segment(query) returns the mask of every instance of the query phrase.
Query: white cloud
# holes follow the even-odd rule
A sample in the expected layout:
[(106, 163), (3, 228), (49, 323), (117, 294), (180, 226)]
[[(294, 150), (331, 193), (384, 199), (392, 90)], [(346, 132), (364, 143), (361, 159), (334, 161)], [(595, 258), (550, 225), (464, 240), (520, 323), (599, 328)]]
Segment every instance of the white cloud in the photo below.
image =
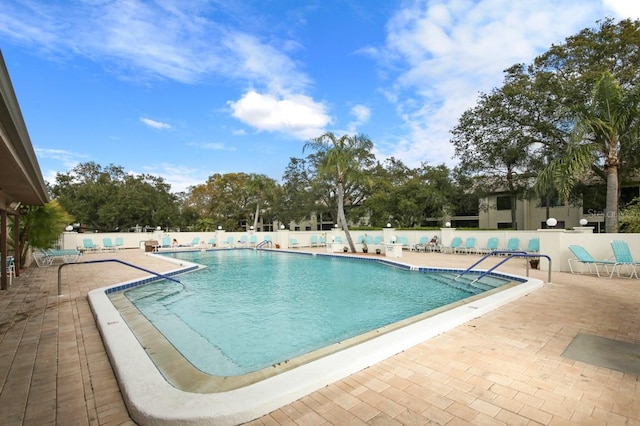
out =
[(529, 63), (539, 54), (585, 27), (596, 25), (591, 17), (600, 15), (600, 5), (593, 1), (571, 0), (558, 4), (552, 0), (529, 2), (514, 2), (510, 0), (463, 0), (447, 1), (414, 1), (407, 7), (398, 11), (388, 23), (386, 45), (375, 55), (379, 60), (404, 69), (391, 86), (384, 89), (387, 99), (396, 103), (396, 111), (410, 130), (409, 134), (396, 140), (389, 140), (377, 148), (383, 157), (394, 156), (413, 166), (421, 162), (452, 164), (453, 148), (449, 142), (451, 129), (465, 110), (475, 105), (479, 92), (487, 92), (503, 83), (503, 70), (517, 63)]
[(332, 122), (325, 110), (325, 106), (304, 95), (289, 95), (285, 97), (258, 93), (254, 91), (250, 91), (237, 101), (229, 101), (228, 104), (232, 111), (232, 115), (243, 122), (251, 126), (259, 131), (282, 132), (304, 140), (316, 137), (323, 133), (325, 127)]
[(364, 105), (358, 104), (352, 107), (350, 111), (350, 115), (356, 118), (348, 124), (348, 134), (353, 134), (358, 133), (358, 129), (369, 121), (371, 114), (370, 108)]
[(160, 163), (144, 167), (145, 173), (151, 174), (155, 176), (162, 176), (165, 182), (171, 184), (171, 192), (173, 193), (185, 191), (191, 186), (199, 185), (206, 181), (207, 179), (212, 173), (208, 171), (196, 169), (189, 166), (181, 166), (168, 163)]
[(165, 130), (170, 129), (173, 127), (167, 123), (157, 121), (147, 118), (141, 117), (140, 120), (141, 122), (150, 127), (160, 130)]
[(636, 0), (603, 0), (603, 6), (607, 9), (611, 10), (618, 17), (623, 19), (628, 18), (636, 19), (640, 18), (640, 3)]
[(67, 151), (69, 150), (43, 148), (35, 147), (34, 150), (38, 158), (43, 159), (52, 159), (61, 162), (68, 170), (72, 169), (80, 163), (89, 160), (89, 155), (82, 153)]

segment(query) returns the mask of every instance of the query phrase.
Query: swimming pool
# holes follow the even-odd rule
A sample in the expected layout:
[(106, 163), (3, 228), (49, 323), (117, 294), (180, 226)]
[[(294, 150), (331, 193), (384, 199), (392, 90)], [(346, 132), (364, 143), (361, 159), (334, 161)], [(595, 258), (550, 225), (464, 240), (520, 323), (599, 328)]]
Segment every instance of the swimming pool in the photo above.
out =
[[(203, 373), (179, 363), (178, 384), (162, 375), (146, 353), (153, 352), (162, 358), (166, 356), (171, 364), (177, 361), (169, 355), (172, 346), (165, 341), (164, 346), (148, 346), (145, 340), (154, 330), (143, 329), (136, 337), (131, 330), (140, 324), (142, 315), (127, 317), (130, 313), (116, 311), (112, 303), (107, 297), (107, 292), (122, 296), (122, 289), (132, 287), (135, 283), (123, 283), (117, 286), (92, 292), (89, 296), (90, 301), (132, 418), (141, 424), (236, 424), (248, 421), (267, 413), (314, 391), (472, 319), (526, 294), (543, 285), (540, 280), (529, 280), (518, 284), (503, 286), (502, 290), (490, 290), (487, 297), (473, 296), (463, 302), (403, 321), (397, 326), (380, 333), (378, 329), (368, 333), (374, 333), (343, 350), (341, 342), (333, 344), (330, 350), (321, 349), (318, 357), (283, 363), (293, 365), (275, 365), (259, 380), (253, 377), (243, 386), (220, 391), (228, 378), (223, 377), (213, 381), (203, 379)], [(175, 273), (194, 266), (184, 259), (167, 259), (179, 265)], [(409, 265), (397, 264), (403, 269)], [(450, 273), (456, 271), (439, 269)]]
[(207, 268), (180, 278), (187, 290), (173, 282), (165, 280), (127, 290), (125, 295), (180, 353), (199, 370), (215, 376), (239, 376), (282, 363), (287, 363), (297, 357), (337, 343), (346, 348), (356, 337), (375, 330), (379, 333), (389, 331), (390, 325), (441, 307), (508, 284), (512, 280), (496, 277), (486, 277), (471, 285), (474, 275), (455, 281), (452, 272), (418, 272), (374, 262), (335, 256), (314, 256), (295, 253), (266, 252), (251, 250), (219, 250), (204, 252), (172, 253), (174, 258), (202, 264)]

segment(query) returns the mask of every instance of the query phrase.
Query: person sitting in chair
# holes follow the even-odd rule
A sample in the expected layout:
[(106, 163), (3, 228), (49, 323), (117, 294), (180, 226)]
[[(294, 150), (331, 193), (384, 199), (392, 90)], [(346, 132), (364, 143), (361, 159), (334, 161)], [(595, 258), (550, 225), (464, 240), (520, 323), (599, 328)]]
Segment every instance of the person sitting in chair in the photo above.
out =
[(430, 247), (434, 247), (438, 246), (438, 236), (436, 235), (434, 235), (432, 239), (429, 241), (428, 246)]

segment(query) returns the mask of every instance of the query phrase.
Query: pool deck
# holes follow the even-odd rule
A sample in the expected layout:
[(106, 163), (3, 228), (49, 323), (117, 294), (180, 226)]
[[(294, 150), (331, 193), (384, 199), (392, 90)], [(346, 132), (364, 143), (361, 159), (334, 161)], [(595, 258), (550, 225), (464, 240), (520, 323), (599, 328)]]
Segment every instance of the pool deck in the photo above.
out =
[[(563, 357), (563, 352), (580, 332), (640, 345), (640, 280), (553, 273), (552, 281), (539, 290), (298, 400), (250, 423), (254, 425), (430, 425), (623, 425), (640, 424), (640, 376)], [(143, 272), (115, 263), (65, 266), (62, 270), (62, 296), (57, 295), (58, 267), (30, 268), (24, 270), (7, 291), (0, 291), (0, 425), (118, 425), (135, 424), (129, 416), (86, 297), (89, 290), (149, 275)], [(468, 267), (478, 256), (405, 252), (399, 261), (421, 266)], [(124, 250), (120, 252), (87, 254), (81, 260), (116, 258), (159, 272), (167, 271), (174, 266), (135, 250)], [(524, 276), (524, 261), (514, 259), (498, 270)], [(547, 271), (532, 270), (530, 275), (546, 281)], [(640, 355), (629, 361), (638, 366)]]

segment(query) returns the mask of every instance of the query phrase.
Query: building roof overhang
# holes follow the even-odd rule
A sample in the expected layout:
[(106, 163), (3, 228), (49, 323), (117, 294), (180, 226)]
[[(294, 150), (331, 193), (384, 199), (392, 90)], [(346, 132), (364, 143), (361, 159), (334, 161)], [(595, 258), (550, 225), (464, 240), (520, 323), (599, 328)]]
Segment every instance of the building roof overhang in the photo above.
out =
[(49, 201), (49, 195), (24, 121), (1, 51), (0, 53), (0, 208), (13, 210), (17, 202), (27, 205), (42, 205)]

